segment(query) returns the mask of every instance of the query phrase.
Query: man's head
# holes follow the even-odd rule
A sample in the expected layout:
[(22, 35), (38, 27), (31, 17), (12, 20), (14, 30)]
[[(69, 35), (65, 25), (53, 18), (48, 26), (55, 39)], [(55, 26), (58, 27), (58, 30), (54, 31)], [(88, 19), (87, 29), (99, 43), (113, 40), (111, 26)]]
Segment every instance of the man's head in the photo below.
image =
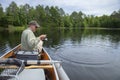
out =
[(35, 21), (30, 21), (28, 25), (34, 33), (36, 31), (39, 26), (40, 28), (40, 25)]

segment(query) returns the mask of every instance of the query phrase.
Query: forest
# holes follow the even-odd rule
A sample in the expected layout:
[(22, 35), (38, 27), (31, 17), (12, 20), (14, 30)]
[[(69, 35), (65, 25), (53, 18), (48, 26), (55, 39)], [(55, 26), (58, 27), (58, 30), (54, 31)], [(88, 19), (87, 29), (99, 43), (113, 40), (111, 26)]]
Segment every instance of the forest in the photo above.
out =
[(78, 12), (74, 11), (70, 14), (65, 13), (65, 11), (63, 9), (56, 6), (48, 6), (38, 5), (35, 7), (31, 6), (28, 4), (26, 4), (18, 6), (15, 2), (11, 2), (11, 4), (4, 10), (1, 4), (0, 5), (0, 27), (6, 28), (10, 25), (17, 27), (18, 26), (27, 26), (28, 22), (32, 20), (36, 20), (42, 27), (57, 27), (74, 28), (88, 28), (86, 27), (93, 28), (120, 28), (120, 8), (118, 11), (114, 11), (111, 15), (105, 15), (99, 16), (91, 15), (87, 15), (85, 14), (81, 11)]

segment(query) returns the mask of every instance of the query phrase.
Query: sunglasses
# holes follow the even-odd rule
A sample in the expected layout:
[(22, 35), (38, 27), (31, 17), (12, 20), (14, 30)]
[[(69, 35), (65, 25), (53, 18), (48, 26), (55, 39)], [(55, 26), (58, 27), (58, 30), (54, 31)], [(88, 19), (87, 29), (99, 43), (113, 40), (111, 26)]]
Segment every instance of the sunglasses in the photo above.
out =
[(35, 28), (38, 28), (36, 25)]

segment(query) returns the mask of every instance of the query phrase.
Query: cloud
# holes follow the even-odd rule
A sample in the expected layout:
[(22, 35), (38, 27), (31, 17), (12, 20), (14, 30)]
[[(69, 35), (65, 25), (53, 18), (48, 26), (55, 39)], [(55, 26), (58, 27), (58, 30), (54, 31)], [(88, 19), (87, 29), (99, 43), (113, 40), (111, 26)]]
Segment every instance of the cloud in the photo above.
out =
[(36, 6), (39, 4), (41, 5), (48, 6), (46, 5), (51, 6), (56, 6), (60, 7), (64, 9), (66, 13), (72, 13), (74, 11), (82, 11), (84, 13), (91, 15), (101, 15), (105, 14), (110, 15), (112, 12), (117, 10), (120, 9), (120, 0), (0, 0), (0, 3), (5, 7), (6, 7), (13, 1), (15, 1), (18, 5), (22, 5), (26, 3), (30, 4), (30, 5), (35, 7)]

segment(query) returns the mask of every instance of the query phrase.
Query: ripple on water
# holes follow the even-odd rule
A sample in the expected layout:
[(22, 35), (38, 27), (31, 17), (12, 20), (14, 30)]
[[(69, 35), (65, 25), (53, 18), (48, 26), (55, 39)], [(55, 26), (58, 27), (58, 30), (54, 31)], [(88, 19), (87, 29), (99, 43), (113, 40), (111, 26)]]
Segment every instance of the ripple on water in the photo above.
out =
[(99, 65), (110, 64), (113, 60), (113, 55), (110, 50), (108, 52), (108, 48), (110, 47), (104, 47), (104, 48), (100, 46), (95, 47), (97, 46), (87, 46), (83, 45), (85, 46), (75, 46), (63, 47), (58, 50), (58, 53), (60, 53), (56, 55), (62, 60), (72, 63), (80, 64), (91, 65)]

